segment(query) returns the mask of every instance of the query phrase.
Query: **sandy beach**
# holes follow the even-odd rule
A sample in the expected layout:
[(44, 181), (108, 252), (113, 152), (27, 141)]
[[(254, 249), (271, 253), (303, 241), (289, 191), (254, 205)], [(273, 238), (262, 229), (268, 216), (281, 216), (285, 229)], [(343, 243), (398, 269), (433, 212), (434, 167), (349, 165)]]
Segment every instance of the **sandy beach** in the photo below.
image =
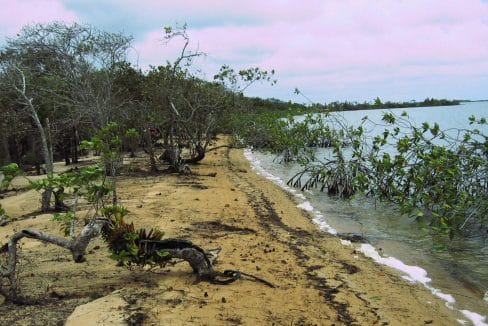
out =
[[(450, 325), (455, 325), (465, 316), (446, 307), (445, 302), (436, 297), (421, 285), (409, 283), (397, 272), (375, 263), (350, 247), (342, 245), (339, 238), (320, 231), (305, 211), (299, 209), (293, 197), (252, 170), (241, 149), (221, 148), (208, 154), (201, 164), (191, 167), (197, 175), (185, 176), (129, 172), (117, 178), (120, 201), (130, 212), (127, 219), (138, 227), (156, 227), (165, 231), (165, 237), (186, 238), (206, 249), (221, 248), (215, 270), (238, 269), (263, 278), (275, 284), (276, 289), (248, 279), (240, 279), (230, 285), (219, 285), (197, 280), (189, 265), (183, 262), (160, 269), (129, 269), (115, 266), (101, 238), (89, 245), (86, 263), (73, 263), (68, 251), (33, 240), (23, 240), (21, 282), (24, 293), (42, 298), (38, 305), (18, 306), (6, 303), (0, 304), (1, 325), (140, 325)], [(59, 225), (52, 221), (49, 214), (39, 215), (31, 214), (39, 208), (39, 194), (33, 191), (21, 191), (0, 201), (5, 210), (16, 220), (0, 229), (0, 242), (4, 243), (14, 231), (29, 227), (58, 234)]]

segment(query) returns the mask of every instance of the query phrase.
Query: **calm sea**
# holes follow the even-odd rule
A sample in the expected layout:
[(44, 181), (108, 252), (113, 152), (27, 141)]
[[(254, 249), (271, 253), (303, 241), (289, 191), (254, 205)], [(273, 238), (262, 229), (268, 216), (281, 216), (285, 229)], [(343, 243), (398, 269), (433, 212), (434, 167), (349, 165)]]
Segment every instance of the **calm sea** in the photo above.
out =
[[(316, 190), (302, 193), (314, 209), (314, 214), (321, 216), (329, 225), (340, 233), (352, 233), (362, 235), (384, 257), (396, 257), (407, 265), (419, 266), (426, 270), (428, 277), (433, 280), (427, 285), (444, 293), (452, 295), (455, 299), (455, 309), (466, 309), (484, 316), (488, 315), (488, 278), (488, 234), (466, 239), (456, 239), (450, 249), (436, 249), (433, 237), (414, 220), (398, 214), (394, 207), (364, 199), (348, 201), (334, 199)], [(468, 119), (471, 115), (488, 118), (488, 102), (468, 102), (458, 106), (391, 109), (393, 113), (399, 115), (405, 110), (413, 122), (419, 125), (423, 122), (438, 123), (442, 129), (457, 128), (479, 128), (478, 125), (470, 125)], [(261, 168), (285, 182), (298, 171), (298, 166), (291, 164), (275, 164), (273, 155), (253, 151), (252, 157)], [(388, 110), (368, 110), (366, 111), (351, 111), (337, 113), (351, 125), (359, 125), (363, 117), (367, 115), (370, 120), (380, 123), (383, 112)], [(368, 128), (373, 133), (381, 133), (385, 127), (373, 128), (372, 123)], [(481, 132), (488, 135), (488, 129), (485, 125)]]

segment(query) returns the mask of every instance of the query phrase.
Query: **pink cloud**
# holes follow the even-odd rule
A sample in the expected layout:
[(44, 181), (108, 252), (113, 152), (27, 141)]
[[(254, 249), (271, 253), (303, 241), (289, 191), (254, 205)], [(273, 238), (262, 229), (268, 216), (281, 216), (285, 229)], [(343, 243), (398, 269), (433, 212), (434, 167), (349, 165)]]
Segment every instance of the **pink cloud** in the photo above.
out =
[[(181, 48), (181, 42), (172, 42), (166, 46), (162, 42), (163, 35), (162, 26), (188, 22), (191, 41), (190, 49), (198, 49), (208, 54), (207, 58), (201, 58), (198, 63), (204, 73), (210, 77), (218, 70), (221, 64), (229, 64), (237, 68), (253, 66), (277, 70), (279, 82), (276, 87), (293, 88), (295, 83), (330, 85), (334, 84), (362, 83), (430, 77), (445, 80), (463, 77), (468, 83), (470, 76), (488, 75), (488, 3), (481, 0), (309, 0), (305, 1), (287, 0), (251, 0), (247, 1), (209, 0), (156, 1), (150, 0), (104, 0), (105, 7), (123, 8), (141, 20), (154, 22), (154, 28), (134, 43), (135, 51), (130, 54), (131, 60), (136, 61), (143, 67), (162, 64), (175, 58)], [(18, 31), (20, 25), (33, 22), (46, 22), (54, 20), (75, 21), (78, 15), (65, 9), (61, 0), (34, 0), (12, 1), (0, 0), (0, 33), (10, 35)]]
[(20, 31), (21, 27), (24, 25), (36, 23), (47, 23), (53, 21), (75, 22), (77, 19), (76, 13), (67, 10), (59, 0), (22, 0), (18, 1), (12, 0), (0, 0), (0, 35), (5, 36), (11, 36)]
[[(218, 26), (191, 30), (192, 39), (200, 44), (200, 48), (211, 55), (229, 61), (246, 59), (246, 52), (264, 53), (259, 62), (269, 66), (274, 62), (276, 68), (285, 70), (336, 69), (342, 66), (367, 65), (392, 65), (417, 63), (421, 64), (454, 63), (458, 60), (478, 60), (488, 55), (488, 45), (483, 40), (488, 39), (488, 26), (484, 20), (488, 17), (488, 5), (472, 0), (454, 1), (446, 1), (441, 4), (437, 1), (369, 1), (344, 1), (327, 1), (322, 5), (305, 3), (298, 7), (276, 6), (276, 2), (270, 1), (261, 12), (270, 15), (268, 22), (248, 25)], [(310, 19), (291, 21), (291, 12), (305, 12)], [(248, 5), (243, 8), (237, 7), (245, 14), (255, 14), (256, 8)], [(256, 55), (248, 55), (249, 63), (256, 63)], [(213, 2), (204, 3), (210, 8)], [(273, 5), (279, 10), (273, 11)]]

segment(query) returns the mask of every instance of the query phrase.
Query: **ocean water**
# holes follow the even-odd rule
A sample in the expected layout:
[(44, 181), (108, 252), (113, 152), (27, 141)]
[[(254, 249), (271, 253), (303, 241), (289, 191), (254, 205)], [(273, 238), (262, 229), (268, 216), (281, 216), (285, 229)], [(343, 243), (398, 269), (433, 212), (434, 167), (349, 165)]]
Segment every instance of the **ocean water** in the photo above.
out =
[[(300, 169), (295, 164), (279, 164), (275, 162), (275, 155), (250, 150), (245, 152), (256, 170), (289, 191), (295, 193), (299, 207), (310, 212), (318, 226), (330, 233), (350, 233), (362, 235), (369, 242), (358, 247), (365, 255), (382, 264), (401, 270), (406, 280), (423, 284), (435, 295), (446, 301), (446, 305), (463, 313), (468, 324), (481, 325), (488, 325), (488, 240), (488, 235), (481, 235), (464, 239), (455, 239), (451, 249), (436, 249), (433, 237), (414, 220), (404, 216), (400, 216), (393, 206), (364, 199), (356, 199), (348, 201), (331, 198), (325, 194), (315, 190), (302, 192), (286, 186), (286, 182)], [(478, 118), (484, 117), (488, 118), (488, 102), (469, 102), (458, 106), (397, 109), (390, 110), (399, 116), (405, 110), (414, 123), (419, 125), (425, 121), (431, 123), (438, 122), (442, 130), (452, 128), (465, 129), (480, 128), (469, 124), (468, 116), (474, 115)], [(337, 113), (350, 125), (359, 125), (366, 114), (370, 120), (380, 123), (384, 109), (383, 110), (351, 111)], [(381, 133), (385, 128), (371, 124), (366, 127), (372, 134)], [(488, 134), (488, 128), (484, 126), (483, 133)], [(353, 245), (344, 240), (344, 245)]]

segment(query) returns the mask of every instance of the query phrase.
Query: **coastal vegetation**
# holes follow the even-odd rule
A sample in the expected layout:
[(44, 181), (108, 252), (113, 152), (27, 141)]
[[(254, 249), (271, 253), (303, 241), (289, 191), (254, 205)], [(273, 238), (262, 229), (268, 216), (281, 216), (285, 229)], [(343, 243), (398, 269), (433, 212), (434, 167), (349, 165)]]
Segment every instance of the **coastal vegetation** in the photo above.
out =
[[(6, 191), (9, 187), (13, 179), (17, 176), (21, 174), (19, 166), (15, 163), (11, 163), (0, 166), (0, 194)], [(7, 221), (8, 216), (0, 203), (0, 226), (6, 225)]]
[(450, 106), (458, 105), (462, 102), (459, 100), (453, 100), (443, 99), (427, 98), (422, 101), (416, 101), (414, 100), (406, 102), (396, 102), (388, 101), (384, 102), (377, 96), (372, 103), (364, 102), (365, 103), (349, 102), (332, 102), (326, 105), (330, 111), (341, 111), (360, 110), (383, 109), (403, 108), (420, 107)]
[[(39, 191), (42, 196), (40, 213), (54, 212), (53, 220), (60, 224), (63, 232), (69, 239), (30, 229), (17, 232), (1, 250), (9, 255), (5, 266), (0, 266), (0, 275), (8, 280), (8, 285), (0, 284), (0, 290), (11, 300), (22, 301), (18, 293), (17, 278), (17, 242), (25, 236), (60, 246), (71, 251), (76, 262), (82, 261), (86, 247), (91, 239), (97, 236), (108, 223), (114, 226), (113, 232), (124, 231), (118, 238), (126, 248), (121, 251), (112, 249), (112, 253), (122, 261), (129, 258), (141, 265), (154, 261), (166, 261), (164, 250), (176, 249), (155, 242), (159, 248), (145, 254), (143, 262), (131, 243), (143, 235), (148, 235), (147, 241), (161, 241), (161, 231), (136, 231), (122, 220), (123, 214), (112, 219), (110, 207), (118, 207), (117, 177), (123, 170), (123, 153), (129, 151), (134, 157), (137, 147), (144, 149), (149, 173), (157, 173), (163, 165), (165, 173), (191, 174), (190, 165), (202, 160), (219, 132), (226, 128), (225, 121), (232, 111), (246, 110), (246, 100), (242, 92), (256, 82), (273, 82), (274, 71), (268, 72), (256, 67), (237, 71), (224, 64), (211, 83), (200, 78), (193, 72), (193, 63), (202, 53), (190, 50), (186, 26), (169, 27), (163, 28), (163, 38), (167, 42), (180, 38), (184, 44), (180, 54), (175, 60), (143, 72), (125, 61), (126, 50), (130, 47), (131, 38), (119, 33), (108, 33), (89, 26), (53, 23), (26, 26), (16, 38), (9, 39), (0, 51), (1, 161), (6, 164), (2, 174), (2, 187), (6, 187), (12, 179), (8, 169), (13, 163), (27, 173), (34, 167), (36, 174), (46, 174), (45, 178), (29, 181), (29, 188)], [(58, 174), (54, 170), (54, 162), (63, 158), (66, 165), (79, 162), (80, 155), (91, 151), (99, 157), (100, 164)], [(172, 252), (171, 257), (177, 257), (182, 250), (186, 254), (193, 249), (200, 252), (199, 260), (204, 250), (191, 244), (177, 242), (177, 252)], [(88, 209), (89, 215), (81, 219), (77, 213), (79, 209)], [(234, 280), (244, 274), (232, 271), (227, 276)], [(205, 273), (213, 272), (207, 258)], [(110, 243), (111, 235), (104, 231), (104, 237)], [(1, 209), (2, 221), (8, 213)], [(216, 281), (217, 274), (208, 275)], [(192, 264), (192, 257), (184, 258)], [(192, 265), (196, 272), (200, 267)], [(125, 212), (124, 207), (116, 211)]]
[[(488, 136), (481, 131), (487, 123), (485, 118), (470, 117), (469, 122), (472, 128), (443, 130), (437, 123), (425, 122), (416, 126), (405, 111), (398, 115), (385, 110), (380, 124), (370, 120), (365, 115), (360, 126), (351, 127), (338, 115), (326, 111), (318, 114), (307, 114), (301, 118), (290, 116), (278, 120), (276, 116), (262, 115), (254, 120), (249, 131), (241, 133), (247, 144), (275, 153), (279, 162), (294, 162), (300, 166), (299, 171), (287, 184), (304, 189), (317, 188), (333, 196), (345, 199), (363, 197), (395, 204), (400, 216), (411, 216), (434, 233), (452, 239), (457, 236), (482, 235), (487, 232), (488, 194)], [(368, 132), (372, 125), (383, 130), (374, 134)]]
[[(123, 263), (146, 264), (165, 264), (170, 249), (162, 244), (162, 230), (138, 230), (123, 221), (126, 210), (118, 204), (117, 177), (124, 172), (124, 153), (129, 152), (131, 157), (138, 156), (137, 149), (143, 149), (147, 173), (192, 174), (191, 166), (203, 160), (212, 147), (219, 132), (234, 135), (231, 146), (251, 146), (276, 153), (281, 162), (297, 162), (302, 169), (288, 184), (305, 189), (317, 187), (331, 195), (346, 199), (363, 196), (394, 203), (400, 213), (415, 217), (436, 233), (452, 238), (478, 230), (485, 232), (488, 213), (488, 137), (475, 128), (467, 130), (443, 130), (435, 122), (413, 125), (405, 114), (384, 113), (384, 132), (371, 138), (363, 126), (351, 127), (332, 112), (346, 110), (362, 110), (419, 106), (456, 105), (459, 101), (427, 99), (421, 102), (393, 103), (376, 98), (373, 103), (300, 104), (272, 99), (248, 98), (242, 93), (257, 82), (276, 83), (273, 72), (254, 67), (238, 71), (224, 64), (211, 82), (203, 79), (194, 71), (195, 60), (204, 54), (190, 49), (186, 26), (167, 27), (162, 31), (165, 43), (177, 39), (184, 42), (180, 54), (175, 60), (143, 72), (126, 61), (126, 53), (132, 38), (118, 33), (108, 33), (89, 26), (54, 24), (26, 26), (16, 38), (9, 39), (0, 51), (0, 163), (5, 164), (0, 171), (2, 188), (6, 188), (21, 168), (26, 173), (46, 174), (45, 178), (30, 182), (29, 187), (42, 193), (40, 212), (55, 212), (54, 219), (70, 240), (31, 230), (21, 231), (2, 249), (10, 255), (8, 265), (0, 269), (1, 275), (9, 278), (10, 298), (17, 298), (16, 268), (16, 248), (19, 238), (29, 237), (56, 244), (70, 250), (75, 261), (81, 260), (89, 240), (101, 233), (110, 245), (112, 257)], [(63, 159), (66, 165), (79, 162), (80, 156), (90, 151), (99, 157), (99, 164), (61, 174), (54, 173), (54, 162)], [(176, 243), (178, 250), (196, 249), (206, 269), (201, 274), (214, 272), (202, 249), (190, 243)], [(81, 219), (77, 213), (81, 199), (90, 206), (91, 216)], [(471, 117), (472, 125), (486, 125), (486, 119)], [(318, 157), (320, 148), (328, 148), (327, 156)], [(5, 220), (6, 213), (0, 206), (0, 219)], [(168, 257), (181, 257), (175, 252)]]
[[(242, 92), (256, 82), (275, 83), (274, 72), (253, 68), (236, 71), (225, 64), (211, 81), (202, 80), (194, 71), (195, 60), (204, 53), (190, 50), (186, 26), (167, 27), (162, 31), (165, 43), (179, 38), (183, 43), (181, 53), (175, 60), (143, 72), (125, 61), (126, 50), (130, 47), (131, 38), (121, 34), (103, 32), (89, 26), (54, 24), (26, 26), (16, 38), (9, 39), (1, 52), (1, 112), (0, 157), (4, 164), (14, 162), (27, 172), (32, 166), (39, 175), (43, 170), (51, 181), (35, 186), (43, 195), (41, 211), (51, 211), (51, 194), (55, 193), (55, 210), (59, 210), (64, 189), (55, 185), (52, 166), (54, 160), (64, 159), (66, 164), (78, 162), (80, 154), (89, 149), (101, 155), (105, 171), (113, 180), (123, 165), (121, 153), (128, 151), (134, 156), (138, 146), (146, 151), (149, 170), (156, 173), (164, 163), (168, 172), (189, 173), (189, 164), (200, 162), (211, 148), (212, 141), (219, 132), (234, 134), (234, 146), (250, 146), (279, 153), (281, 162), (297, 161), (303, 169), (289, 184), (304, 187), (319, 186), (331, 195), (348, 198), (359, 193), (398, 204), (401, 212), (429, 221), (433, 229), (454, 236), (475, 221), (484, 224), (485, 207), (466, 207), (470, 203), (484, 203), (481, 196), (486, 196), (486, 159), (485, 137), (478, 129), (457, 131), (456, 137), (449, 136), (435, 123), (413, 126), (406, 116), (385, 115), (384, 122), (392, 127), (369, 142), (363, 126), (353, 129), (331, 112), (338, 111), (448, 105), (458, 105), (460, 101), (428, 98), (420, 102), (384, 102), (378, 97), (371, 103), (334, 102), (326, 104), (301, 104), (272, 99), (245, 97)], [(319, 164), (315, 158), (316, 148), (331, 148), (332, 157)], [(485, 120), (473, 118), (473, 124), (485, 124)], [(387, 147), (396, 148), (396, 154), (385, 151)], [(297, 115), (307, 115), (303, 121), (295, 120)], [(439, 171), (440, 165), (453, 167)], [(307, 97), (296, 88), (295, 93)]]

